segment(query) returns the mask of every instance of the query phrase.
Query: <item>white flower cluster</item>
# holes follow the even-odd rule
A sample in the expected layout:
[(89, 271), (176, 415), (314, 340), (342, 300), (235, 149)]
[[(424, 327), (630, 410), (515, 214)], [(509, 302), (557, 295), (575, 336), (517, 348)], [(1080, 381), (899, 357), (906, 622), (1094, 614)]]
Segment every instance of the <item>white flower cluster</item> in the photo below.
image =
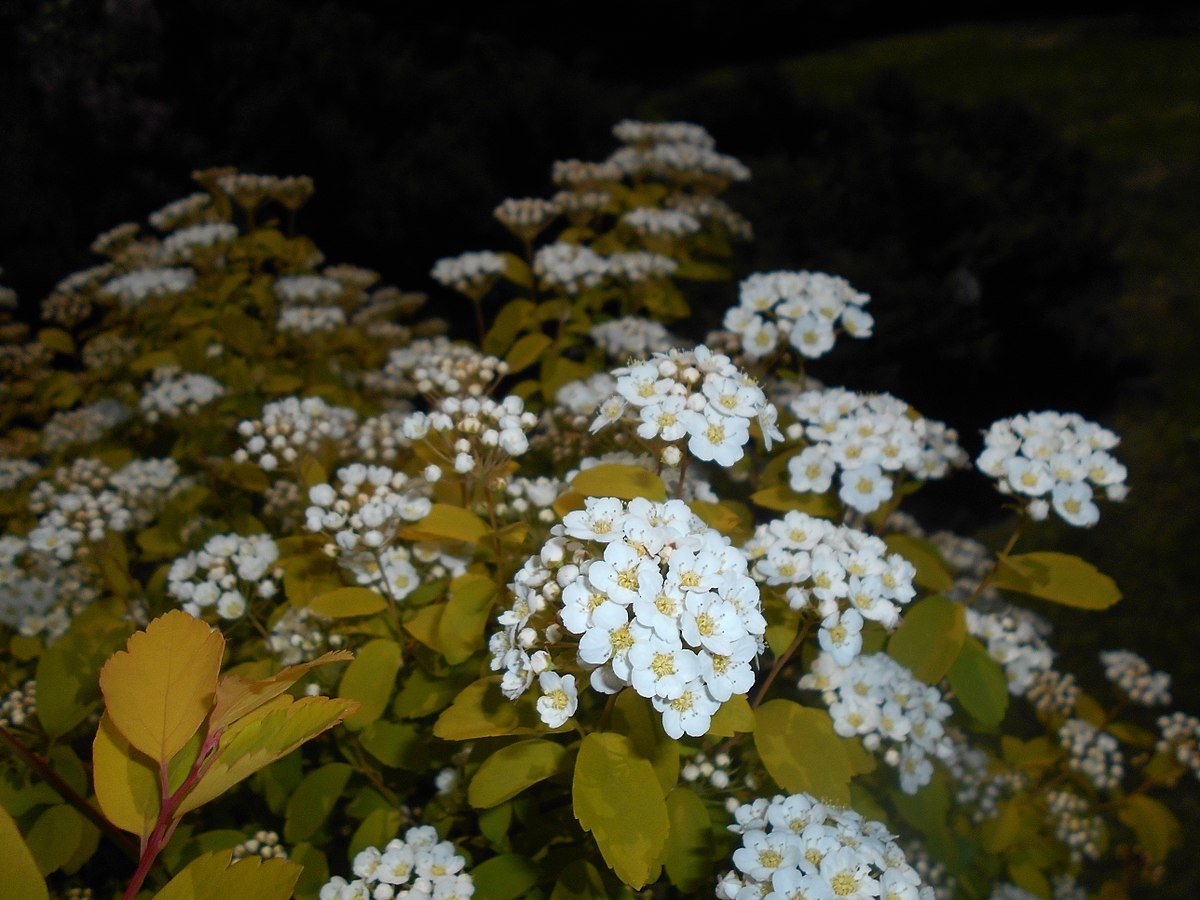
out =
[(494, 209), (494, 216), (499, 222), (523, 240), (530, 240), (559, 215), (559, 209), (553, 201), (542, 198), (507, 198)]
[(65, 633), (70, 624), (70, 614), (81, 609), (99, 595), (88, 571), (80, 562), (65, 563), (51, 552), (40, 551), (30, 546), (29, 540), (4, 535), (0, 540), (0, 622), (16, 629), (24, 636), (48, 635), (51, 639)]
[(951, 467), (965, 465), (968, 457), (957, 444), (957, 433), (942, 423), (917, 416), (909, 405), (888, 394), (862, 394), (838, 388), (804, 391), (789, 406), (798, 423), (787, 430), (789, 438), (804, 438), (810, 444), (788, 462), (789, 484), (797, 492), (824, 493), (830, 489), (837, 475), (839, 498), (849, 507), (862, 513), (873, 512), (894, 495), (894, 479), (906, 475), (923, 481), (943, 478)]
[(568, 490), (568, 481), (542, 476), (532, 478), (517, 476), (509, 479), (505, 486), (505, 498), (494, 505), (495, 514), (501, 518), (533, 519), (546, 524), (552, 523), (558, 517), (551, 507), (557, 498)]
[(738, 337), (745, 354), (753, 358), (763, 358), (787, 342), (803, 356), (812, 359), (822, 356), (833, 348), (839, 331), (858, 339), (871, 336), (874, 320), (864, 308), (870, 299), (868, 295), (855, 290), (842, 278), (818, 272), (779, 272), (753, 274), (740, 284), (739, 303), (726, 312), (723, 324), (726, 329)]
[(1148, 663), (1138, 655), (1128, 650), (1102, 651), (1100, 658), (1107, 679), (1114, 684), (1129, 701), (1142, 706), (1161, 706), (1171, 703), (1171, 675), (1166, 672), (1152, 670)]
[(430, 826), (418, 826), (407, 830), (403, 838), (390, 841), (383, 849), (370, 847), (355, 855), (352, 867), (355, 879), (350, 881), (337, 875), (319, 889), (318, 900), (400, 900), (466, 900), (474, 894), (474, 880), (464, 870), (466, 860), (455, 852), (454, 844), (440, 840), (437, 830)]
[(549, 287), (557, 288), (569, 295), (576, 295), (584, 290), (598, 286), (611, 271), (607, 260), (586, 246), (563, 242), (555, 242), (540, 247), (534, 257), (533, 271), (541, 283)]
[(642, 358), (654, 353), (666, 352), (679, 344), (680, 340), (670, 333), (662, 324), (650, 319), (634, 316), (628, 316), (596, 324), (591, 327), (590, 334), (593, 340), (610, 357), (617, 359), (627, 359), (632, 356)]
[(648, 207), (638, 207), (622, 215), (622, 221), (636, 232), (643, 237), (666, 237), (677, 238), (689, 236), (700, 231), (701, 223), (688, 213), (677, 210)]
[(605, 259), (609, 273), (614, 279), (632, 284), (645, 281), (666, 279), (678, 270), (678, 263), (666, 256), (648, 251), (629, 251), (610, 254)]
[(727, 356), (713, 353), (703, 344), (692, 350), (671, 350), (614, 370), (615, 393), (603, 402), (591, 429), (593, 433), (623, 418), (636, 423), (638, 437), (673, 444), (687, 439), (687, 449), (695, 458), (730, 467), (743, 457), (752, 419), (758, 420), (766, 448), (783, 437), (776, 426), (778, 414), (758, 385), (735, 366)]
[(235, 846), (232, 850), (232, 858), (236, 860), (251, 856), (257, 856), (265, 860), (275, 858), (288, 859), (288, 853), (281, 843), (277, 832), (264, 830), (260, 830), (250, 838)]
[(1071, 673), (1061, 673), (1052, 669), (1034, 672), (1026, 694), (1027, 698), (1037, 711), (1046, 715), (1069, 715), (1074, 708), (1080, 692), (1076, 677)]
[(48, 453), (78, 444), (91, 444), (101, 439), (110, 431), (130, 418), (131, 412), (129, 407), (116, 399), (104, 399), (72, 410), (59, 412), (51, 416), (42, 430), (42, 446)]
[(161, 232), (168, 232), (197, 219), (201, 218), (212, 209), (212, 198), (208, 193), (197, 192), (171, 202), (149, 215), (148, 220), (151, 226)]
[(18, 458), (6, 458), (0, 458), (0, 491), (10, 491), (15, 489), (23, 482), (41, 471), (41, 466), (29, 460)]
[(347, 321), (344, 310), (338, 306), (305, 306), (297, 305), (281, 307), (277, 321), (277, 329), (282, 332), (298, 334), (304, 336), (319, 333), (331, 332), (345, 326)]
[(1160, 738), (1156, 745), (1156, 751), (1172, 758), (1200, 780), (1200, 719), (1181, 712), (1176, 712), (1159, 718), (1156, 722), (1160, 732)]
[(687, 193), (669, 196), (665, 201), (666, 207), (686, 212), (697, 219), (718, 225), (734, 240), (749, 241), (753, 239), (754, 232), (751, 223), (724, 201), (717, 197)]
[(279, 277), (274, 281), (273, 290), (277, 299), (284, 305), (326, 305), (340, 298), (344, 290), (343, 284), (334, 278), (312, 274), (294, 274)]
[(418, 339), (405, 347), (392, 350), (379, 378), (374, 380), (375, 386), (388, 393), (403, 395), (418, 393), (430, 396), (449, 395), (479, 397), (487, 393), (497, 380), (507, 374), (508, 366), (504, 361), (485, 354), (468, 344), (456, 343), (443, 336), (428, 339)]
[(140, 229), (139, 225), (135, 223), (122, 223), (99, 234), (93, 241), (89, 248), (94, 254), (114, 257), (127, 245), (135, 239)]
[(26, 681), (19, 687), (13, 689), (0, 700), (0, 727), (7, 728), (19, 728), (36, 715), (37, 708), (36, 697), (36, 681), (31, 679)]
[(154, 298), (174, 296), (186, 292), (194, 285), (196, 276), (192, 269), (184, 268), (151, 268), (132, 271), (108, 281), (100, 290), (100, 294), (119, 300), (125, 307), (132, 307)]
[(1100, 847), (1104, 837), (1105, 828), (1103, 818), (1094, 814), (1091, 806), (1087, 800), (1075, 793), (1068, 791), (1050, 791), (1046, 793), (1047, 819), (1054, 829), (1055, 837), (1067, 847), (1073, 863), (1079, 864), (1086, 860), (1098, 860), (1101, 854)]
[(221, 619), (241, 618), (254, 598), (271, 599), (278, 593), (283, 572), (277, 565), (279, 557), (278, 547), (271, 536), (260, 534), (246, 536), (230, 533), (215, 535), (207, 540), (202, 549), (190, 552), (174, 561), (167, 574), (167, 592), (191, 615), (198, 617), (212, 607)]
[(537, 417), (524, 409), (524, 401), (514, 394), (499, 402), (487, 397), (443, 398), (431, 413), (414, 412), (405, 419), (402, 432), (409, 441), (429, 440), (432, 448), (460, 475), (477, 471), (488, 472), (505, 457), (517, 457), (529, 449), (528, 433), (537, 423)]
[(226, 222), (211, 222), (197, 224), (174, 231), (163, 240), (159, 251), (164, 263), (175, 264), (191, 260), (197, 249), (207, 249), (231, 242), (238, 236), (238, 229), (233, 224)]
[[(574, 714), (578, 700), (575, 677), (549, 670), (578, 666), (588, 673), (592, 689), (610, 695), (629, 685), (661, 712), (664, 731), (673, 738), (704, 735), (719, 706), (735, 694), (745, 694), (754, 683), (753, 661), (760, 651), (765, 627), (757, 587), (747, 574), (745, 558), (726, 538), (704, 524), (681, 500), (654, 503), (643, 499), (587, 498), (584, 509), (568, 513), (540, 554), (529, 559), (510, 586), (516, 602), (496, 620), (503, 628), (491, 638), (492, 670), (505, 672), (500, 687), (511, 700), (521, 696), (538, 674), (542, 693), (537, 705), (543, 720), (552, 727), (561, 726)], [(545, 649), (529, 653), (543, 638), (548, 645), (560, 644), (569, 635), (579, 636), (576, 660), (555, 660)]]
[(1120, 442), (1116, 434), (1073, 413), (1037, 412), (994, 422), (984, 436), (985, 448), (976, 462), (980, 470), (997, 480), (1000, 492), (1028, 497), (1028, 513), (1036, 520), (1045, 519), (1051, 508), (1067, 523), (1079, 527), (1090, 527), (1099, 520), (1099, 509), (1094, 501), (1095, 489), (1103, 489), (1108, 500), (1122, 500), (1127, 492), (1126, 469), (1108, 452)]
[(578, 159), (556, 160), (552, 165), (552, 180), (555, 185), (576, 189), (599, 186), (620, 181), (622, 177), (622, 173), (618, 166), (605, 162), (583, 161)]
[(605, 400), (611, 397), (616, 392), (616, 380), (609, 372), (598, 372), (585, 379), (569, 382), (560, 387), (554, 399), (556, 413), (567, 416), (587, 416), (584, 425), (590, 424), (592, 416)]
[(660, 122), (649, 122), (629, 119), (624, 119), (613, 126), (612, 133), (615, 138), (625, 144), (637, 144), (676, 143), (711, 148), (715, 146), (715, 140), (703, 126), (693, 123), (680, 121)]
[(1068, 768), (1085, 776), (1098, 790), (1114, 790), (1119, 787), (1125, 773), (1124, 759), (1117, 738), (1081, 719), (1068, 719), (1059, 729), (1059, 740), (1068, 754)]
[(653, 143), (640, 142), (636, 145), (623, 147), (611, 154), (606, 162), (625, 175), (636, 180), (647, 177), (657, 178), (676, 183), (701, 182), (718, 182), (722, 183), (746, 181), (750, 178), (750, 170), (736, 158), (716, 151), (711, 146), (692, 142), (658, 140)]
[(807, 793), (756, 800), (737, 809), (731, 831), (741, 836), (741, 845), (731, 856), (735, 869), (720, 877), (714, 895), (721, 900), (746, 900), (795, 898), (865, 900), (934, 900), (933, 889), (923, 884), (893, 836), (882, 823), (868, 820), (853, 810), (829, 807)]
[(259, 419), (243, 420), (238, 426), (238, 433), (244, 440), (244, 446), (233, 453), (233, 460), (238, 463), (253, 460), (265, 471), (273, 471), (282, 464), (289, 465), (296, 462), (302, 453), (317, 453), (325, 442), (337, 442), (346, 440), (356, 423), (358, 414), (352, 409), (332, 406), (320, 397), (290, 397), (265, 404)]
[[(732, 782), (731, 770), (733, 766), (733, 761), (729, 754), (724, 752), (717, 753), (710, 759), (708, 755), (702, 752), (698, 752), (680, 767), (680, 779), (690, 784), (696, 784), (702, 781), (715, 790), (723, 792), (728, 790)], [(742, 784), (748, 789), (753, 790), (757, 788), (757, 780), (748, 772)], [(730, 798), (732, 810), (739, 805), (735, 798)]]
[(799, 611), (812, 607), (823, 620), (818, 634), (819, 644), (840, 665), (848, 665), (860, 652), (862, 645), (861, 633), (865, 620), (873, 620), (890, 629), (899, 622), (900, 608), (915, 596), (913, 564), (899, 554), (891, 553), (881, 538), (794, 510), (781, 518), (759, 526), (743, 549), (753, 562), (752, 576), (766, 586), (785, 587), (788, 604)]
[(913, 795), (933, 778), (933, 764), (930, 758), (948, 758), (955, 750), (945, 736), (944, 722), (953, 713), (939, 690), (916, 679), (909, 670), (884, 653), (856, 657), (846, 666), (839, 665), (829, 653), (821, 653), (799, 683), (801, 689), (820, 690), (832, 716), (835, 731), (843, 737), (859, 736), (867, 750), (877, 751), (887, 740), (891, 745), (884, 754), (885, 761), (899, 770), (901, 789)]
[(435, 264), (430, 274), (433, 279), (439, 283), (469, 296), (480, 296), (492, 283), (494, 279), (505, 272), (506, 264), (504, 257), (492, 251), (466, 252), (457, 256), (440, 259)]
[(966, 607), (966, 623), (968, 633), (982, 642), (990, 657), (1004, 668), (1010, 693), (1016, 696), (1024, 696), (1040, 674), (1051, 669), (1056, 654), (1046, 639), (1050, 631), (1050, 624), (1031, 611), (1000, 602), (992, 610), (981, 610), (974, 605)]
[(173, 419), (183, 415), (194, 416), (203, 407), (224, 396), (227, 390), (219, 381), (205, 374), (181, 372), (177, 366), (155, 368), (151, 379), (144, 388), (139, 405), (143, 416), (151, 424), (164, 418)]

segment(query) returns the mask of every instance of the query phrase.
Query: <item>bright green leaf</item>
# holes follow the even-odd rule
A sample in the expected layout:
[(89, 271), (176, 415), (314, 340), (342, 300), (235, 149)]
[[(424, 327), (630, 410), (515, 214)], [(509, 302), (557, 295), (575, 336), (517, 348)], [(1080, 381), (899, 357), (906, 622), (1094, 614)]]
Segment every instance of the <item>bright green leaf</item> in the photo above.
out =
[(498, 750), (485, 759), (469, 785), (468, 800), (475, 808), (490, 808), (510, 799), (529, 787), (562, 771), (566, 750), (562, 745), (542, 739), (533, 739), (516, 743)]

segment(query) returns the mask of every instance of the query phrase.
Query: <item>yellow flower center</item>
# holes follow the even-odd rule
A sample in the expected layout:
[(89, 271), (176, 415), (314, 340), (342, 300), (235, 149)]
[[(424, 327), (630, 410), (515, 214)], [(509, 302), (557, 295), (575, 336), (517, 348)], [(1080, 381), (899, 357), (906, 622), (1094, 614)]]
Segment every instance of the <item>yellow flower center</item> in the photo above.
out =
[(661, 678), (675, 674), (676, 670), (673, 655), (668, 653), (656, 653), (651, 663), (650, 668), (657, 678)]

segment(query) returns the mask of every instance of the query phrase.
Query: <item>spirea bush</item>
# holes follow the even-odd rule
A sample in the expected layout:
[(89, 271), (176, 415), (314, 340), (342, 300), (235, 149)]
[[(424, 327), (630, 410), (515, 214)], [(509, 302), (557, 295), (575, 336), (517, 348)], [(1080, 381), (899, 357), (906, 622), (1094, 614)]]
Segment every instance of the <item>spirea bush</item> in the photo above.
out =
[[(0, 465), (0, 806), (0, 894), (14, 896), (347, 900), (714, 896), (728, 900), (1120, 897), (1158, 881), (1182, 834), (1170, 798), (1200, 775), (1200, 720), (1171, 708), (1170, 677), (1128, 650), (1103, 648), (1094, 683), (1058, 667), (1045, 603), (1097, 613), (1121, 599), (1116, 585), (1088, 561), (1020, 545), (1025, 523), (1051, 516), (1089, 528), (1127, 491), (1116, 434), (1071, 412), (1020, 412), (990, 427), (973, 462), (955, 431), (887, 393), (860, 393), (819, 382), (821, 358), (872, 334), (871, 298), (832, 273), (760, 272), (734, 285), (725, 262), (752, 228), (721, 196), (750, 173), (696, 124), (625, 122), (608, 160), (555, 162), (551, 197), (506, 199), (496, 207), (498, 246), (432, 261), (431, 276), (445, 291), (432, 316), (423, 296), (382, 285), (377, 272), (330, 262), (295, 227), (312, 182), (224, 170), (196, 172), (199, 191), (96, 239), (100, 264), (64, 278), (42, 305), (42, 327), (3, 324)], [(1014, 526), (1002, 547), (923, 527), (902, 506), (925, 483), (965, 469), (993, 482)], [(727, 282), (722, 331), (688, 338), (690, 286)]]

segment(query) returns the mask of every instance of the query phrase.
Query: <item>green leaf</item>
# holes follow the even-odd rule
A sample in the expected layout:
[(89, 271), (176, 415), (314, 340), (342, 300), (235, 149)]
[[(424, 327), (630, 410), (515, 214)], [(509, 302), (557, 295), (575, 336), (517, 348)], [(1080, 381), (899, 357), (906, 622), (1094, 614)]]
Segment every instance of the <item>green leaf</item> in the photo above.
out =
[(515, 299), (506, 304), (497, 315), (483, 343), (483, 351), (494, 356), (499, 356), (505, 353), (513, 343), (517, 334), (535, 308), (534, 303), (524, 299)]
[(825, 711), (809, 708), (788, 700), (778, 699), (767, 702), (757, 709), (754, 735), (755, 744), (764, 765), (777, 784), (790, 793), (806, 792), (822, 800), (843, 807), (850, 805), (849, 785), (852, 773), (851, 762), (841, 738), (834, 732), (831, 719)]
[(154, 900), (240, 900), (244, 898), (258, 900), (289, 900), (301, 873), (301, 866), (289, 860), (278, 858), (265, 861), (256, 856), (249, 856), (231, 864), (231, 850), (220, 850), (200, 856), (172, 879), (164, 889), (154, 896)]
[(60, 737), (80, 724), (100, 701), (99, 670), (107, 658), (122, 646), (130, 631), (122, 619), (116, 617), (101, 603), (96, 603), (84, 610), (75, 618), (70, 631), (46, 650), (39, 659), (37, 669), (37, 714), (47, 735), (53, 738)]
[(389, 807), (375, 809), (366, 817), (351, 838), (348, 850), (348, 855), (350, 862), (360, 852), (369, 847), (382, 847), (398, 834), (402, 822), (399, 810)]
[(393, 703), (392, 712), (399, 719), (413, 719), (425, 717), (446, 708), (464, 687), (462, 681), (433, 678), (418, 668), (409, 674)]
[(888, 642), (887, 651), (890, 656), (911, 671), (915, 677), (929, 684), (936, 684), (944, 678), (961, 651), (966, 637), (965, 611), (963, 605), (936, 594), (920, 601), (905, 610), (900, 626)]
[(75, 352), (74, 341), (66, 331), (58, 328), (47, 328), (39, 331), (37, 335), (38, 341), (44, 346), (58, 353), (69, 355)]
[(379, 718), (387, 706), (402, 660), (402, 650), (395, 641), (380, 638), (365, 645), (343, 673), (339, 686), (339, 696), (358, 701), (361, 705), (359, 710), (345, 720), (346, 727), (352, 730), (359, 730)]
[(714, 841), (711, 821), (707, 806), (687, 787), (676, 787), (666, 799), (670, 829), (663, 860), (670, 881), (681, 891), (691, 894), (711, 880), (714, 857)]
[(317, 900), (321, 888), (329, 880), (330, 874), (327, 859), (322, 851), (305, 842), (292, 847), (289, 855), (292, 860), (304, 868), (296, 886), (295, 893), (296, 900)]
[(653, 710), (651, 703), (630, 689), (619, 693), (613, 707), (611, 729), (629, 738), (640, 755), (652, 764), (664, 796), (675, 786), (678, 780), (680, 764), (680, 752), (678, 742), (669, 738), (663, 730), (660, 715)]
[(562, 869), (552, 891), (550, 900), (609, 900), (609, 895), (597, 869), (585, 860), (576, 859)]
[(445, 658), (452, 666), (463, 662), (483, 646), (485, 629), (489, 622), (492, 601), (497, 589), (495, 581), (485, 576), (467, 572), (450, 583), (449, 597), (438, 623), (438, 643)]
[(313, 836), (328, 817), (345, 788), (354, 768), (346, 763), (330, 763), (313, 771), (306, 776), (289, 799), (286, 810), (284, 837), (290, 844), (304, 841)]
[(580, 472), (572, 481), (571, 488), (574, 492), (584, 496), (613, 497), (627, 500), (642, 497), (659, 503), (666, 499), (666, 490), (660, 478), (652, 472), (640, 466), (621, 464), (602, 464)]
[(542, 739), (533, 739), (516, 743), (500, 749), (484, 760), (468, 787), (468, 801), (474, 808), (490, 808), (510, 799), (529, 787), (562, 771), (566, 752), (562, 745)]
[(315, 614), (331, 619), (357, 617), (371, 615), (383, 611), (387, 606), (387, 600), (379, 592), (372, 589), (360, 587), (346, 587), (323, 593), (309, 603), (308, 608)]
[(707, 736), (730, 737), (736, 732), (748, 733), (754, 730), (756, 722), (754, 711), (750, 706), (745, 696), (739, 695), (732, 695), (729, 700), (722, 704), (712, 719)]
[(419, 771), (422, 762), (426, 760), (422, 749), (427, 750), (430, 742), (428, 736), (412, 723), (399, 724), (380, 719), (370, 724), (359, 733), (359, 740), (365, 750), (386, 766), (394, 768), (409, 768)]
[(505, 361), (509, 367), (509, 374), (518, 373), (536, 362), (545, 350), (553, 344), (553, 339), (540, 332), (536, 332), (524, 336), (515, 343), (505, 356)]
[(506, 854), (489, 859), (471, 870), (475, 888), (474, 900), (515, 900), (515, 898), (524, 897), (538, 880), (538, 873), (532, 862), (525, 857), (514, 854)]
[(659, 865), (669, 831), (668, 813), (657, 778), (650, 763), (639, 754), (631, 741), (621, 734), (596, 732), (586, 736), (581, 743), (572, 784), (573, 810), (582, 828), (593, 835), (606, 862), (621, 880), (638, 890), (647, 883)]
[(82, 840), (86, 823), (81, 814), (69, 805), (59, 804), (48, 808), (39, 816), (27, 834), (27, 844), (42, 875), (47, 875), (63, 866), (72, 856)]
[(798, 493), (786, 485), (779, 485), (757, 491), (749, 498), (758, 505), (772, 510), (784, 512), (794, 510), (822, 518), (833, 518), (837, 516), (840, 508), (836, 500), (826, 494)]
[(1152, 865), (1160, 865), (1165, 861), (1170, 852), (1182, 842), (1183, 831), (1179, 821), (1166, 806), (1153, 798), (1141, 794), (1128, 797), (1122, 802), (1117, 818), (1135, 832), (1139, 845)]
[(979, 641), (968, 636), (958, 657), (948, 672), (948, 679), (962, 707), (981, 724), (987, 727), (997, 726), (1004, 718), (1009, 700), (1006, 677), (1003, 669), (992, 659)]
[(4, 848), (0, 856), (0, 883), (10, 896), (24, 900), (48, 900), (48, 891), (33, 855), (21, 835), (13, 819), (4, 807), (0, 805), (0, 847)]
[(1122, 596), (1114, 581), (1087, 562), (1077, 557), (1057, 552), (1044, 551), (999, 558), (992, 582), (994, 587), (1026, 594), (1080, 609), (1102, 610), (1114, 605)]
[(887, 535), (885, 542), (891, 552), (897, 553), (909, 560), (916, 569), (915, 583), (935, 592), (947, 592), (953, 587), (954, 580), (936, 546), (928, 540), (898, 533)]

